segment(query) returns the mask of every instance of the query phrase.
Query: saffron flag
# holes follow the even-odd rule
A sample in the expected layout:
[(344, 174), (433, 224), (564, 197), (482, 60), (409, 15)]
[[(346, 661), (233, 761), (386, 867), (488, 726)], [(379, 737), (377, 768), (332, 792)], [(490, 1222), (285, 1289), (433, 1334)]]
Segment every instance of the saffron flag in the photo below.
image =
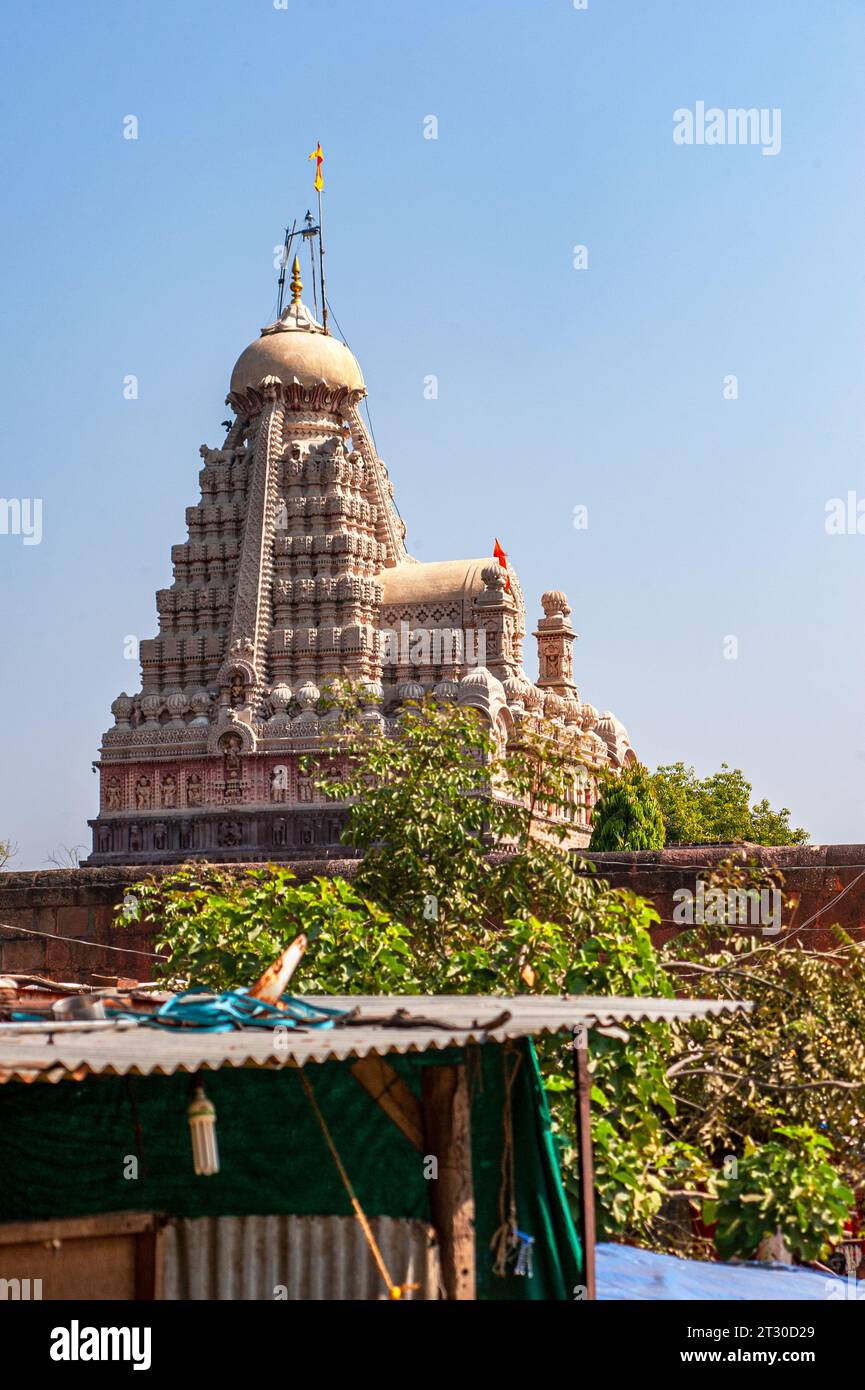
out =
[(508, 592), (511, 587), (510, 579), (508, 574), (507, 555), (496, 537), (493, 553), (494, 556), (506, 572), (506, 581), (505, 588)]
[(316, 168), (314, 184), (315, 189), (320, 192), (323, 187), (323, 178), (322, 174), (323, 154), (320, 142), (318, 142), (315, 150), (308, 156), (309, 160), (315, 159), (316, 163)]

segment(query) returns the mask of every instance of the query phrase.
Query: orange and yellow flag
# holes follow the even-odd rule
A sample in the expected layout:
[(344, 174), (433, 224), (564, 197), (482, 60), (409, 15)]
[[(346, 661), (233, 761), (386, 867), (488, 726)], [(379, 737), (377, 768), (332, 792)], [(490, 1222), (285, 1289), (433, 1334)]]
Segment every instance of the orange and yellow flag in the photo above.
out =
[(323, 189), (323, 185), (322, 166), (323, 162), (323, 154), (320, 142), (318, 142), (315, 150), (308, 156), (309, 160), (316, 159), (316, 168), (314, 184), (315, 189), (319, 192)]

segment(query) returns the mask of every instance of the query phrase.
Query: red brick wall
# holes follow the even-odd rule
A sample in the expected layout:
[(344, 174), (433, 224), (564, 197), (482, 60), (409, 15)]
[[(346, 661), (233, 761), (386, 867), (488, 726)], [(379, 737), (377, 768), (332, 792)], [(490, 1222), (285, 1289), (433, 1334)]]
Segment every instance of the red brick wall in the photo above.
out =
[[(115, 905), (121, 902), (126, 892), (149, 871), (138, 866), (0, 874), (0, 974), (43, 974), (55, 980), (95, 983), (94, 976), (122, 976), (143, 981), (152, 979), (152, 958), (134, 953), (153, 951), (149, 931), (113, 927)], [(349, 877), (357, 866), (350, 861), (307, 861), (292, 866), (299, 880), (319, 875), (341, 873)], [(165, 873), (171, 870), (154, 868), (151, 873)]]
[[(143, 876), (139, 866), (0, 874), (0, 973), (34, 973), (58, 980), (94, 983), (94, 976), (151, 979), (152, 961), (147, 955), (134, 955), (153, 949), (147, 932), (112, 928), (113, 910), (130, 887)], [(797, 926), (816, 914), (815, 920), (807, 929), (809, 941), (828, 942), (825, 927), (837, 921), (855, 936), (865, 934), (865, 845), (842, 846), (746, 847), (746, 852), (780, 868), (785, 877), (784, 895), (798, 895), (799, 903), (792, 922)], [(596, 854), (591, 857), (598, 871), (616, 887), (624, 887), (653, 900), (662, 920), (659, 937), (672, 934), (673, 891), (683, 887), (694, 891), (697, 877), (707, 877), (710, 868), (731, 853), (731, 847), (700, 847), (649, 852)], [(292, 867), (301, 881), (320, 874), (353, 875), (358, 861), (300, 861)], [(836, 902), (839, 892), (850, 884), (849, 891)], [(789, 914), (784, 912), (783, 925), (788, 926)]]
[(762, 864), (778, 868), (783, 875), (783, 896), (799, 900), (793, 912), (783, 909), (782, 935), (790, 925), (810, 944), (828, 945), (832, 943), (826, 929), (837, 922), (853, 936), (865, 935), (865, 845), (792, 846), (774, 847), (748, 845), (680, 848), (674, 847), (658, 851), (596, 853), (589, 856), (597, 871), (614, 886), (623, 887), (652, 900), (662, 920), (656, 939), (664, 940), (680, 929), (673, 925), (674, 891), (684, 887), (694, 892), (697, 878), (707, 879), (713, 867), (734, 854), (756, 859)]

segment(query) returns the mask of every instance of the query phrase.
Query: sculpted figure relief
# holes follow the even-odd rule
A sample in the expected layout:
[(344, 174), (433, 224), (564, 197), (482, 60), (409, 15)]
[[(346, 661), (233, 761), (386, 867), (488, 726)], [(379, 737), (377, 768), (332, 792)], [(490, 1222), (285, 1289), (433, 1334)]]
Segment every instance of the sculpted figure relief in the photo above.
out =
[(223, 794), (226, 801), (239, 801), (242, 796), (242, 740), (239, 734), (231, 733), (223, 737), (220, 745), (223, 753), (224, 789)]
[[(582, 726), (591, 765), (620, 764), (630, 745), (617, 721), (604, 738), (590, 736), (598, 715), (578, 700), (571, 677), (574, 634), (566, 595), (554, 588), (544, 592), (537, 633), (539, 684), (521, 668), (527, 616), (518, 579), (499, 543), (486, 559), (406, 564), (405, 527), (393, 507), (394, 487), (357, 410), (364, 388), (359, 366), (343, 343), (301, 330), (312, 323), (297, 280), (297, 300), (239, 357), (231, 377), (229, 433), (223, 450), (201, 446), (200, 500), (187, 510), (187, 540), (172, 549), (174, 583), (158, 592), (159, 634), (140, 643), (141, 692), (117, 696), (100, 758), (101, 802), (96, 848), (112, 859), (167, 861), (226, 849), (214, 858), (266, 860), (270, 849), (338, 847), (342, 813), (319, 780), (314, 760), (324, 769), (339, 743), (339, 713), (320, 694), (337, 677), (360, 687), (363, 726), (372, 734), (398, 732), (406, 703), (430, 693), (447, 703), (504, 697), (503, 717), (492, 720), (498, 747), (503, 753), (518, 721), (556, 720), (556, 738), (568, 739)], [(587, 826), (592, 798), (583, 788), (574, 802)], [(311, 761), (299, 776), (294, 763), (305, 755)]]
[(314, 799), (314, 786), (312, 778), (307, 775), (302, 775), (298, 777), (298, 801), (306, 803), (311, 803)]
[(230, 704), (232, 708), (241, 708), (246, 702), (245, 684), (241, 673), (236, 673), (231, 677), (230, 688)]
[(284, 765), (280, 765), (273, 768), (270, 774), (270, 799), (275, 802), (283, 802), (287, 799), (288, 785), (288, 768)]
[(242, 747), (242, 740), (239, 734), (229, 734), (223, 739), (222, 744), (224, 759), (224, 767), (226, 780), (240, 779), (242, 767), (241, 751)]
[(218, 831), (218, 838), (220, 846), (229, 848), (240, 845), (242, 841), (242, 828), (239, 822), (230, 821), (220, 823)]

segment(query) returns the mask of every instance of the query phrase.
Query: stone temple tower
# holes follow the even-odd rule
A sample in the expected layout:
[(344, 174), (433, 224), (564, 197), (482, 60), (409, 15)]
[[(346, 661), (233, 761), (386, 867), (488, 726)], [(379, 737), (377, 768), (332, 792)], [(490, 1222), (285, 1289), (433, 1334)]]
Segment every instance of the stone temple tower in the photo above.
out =
[[(428, 692), (480, 708), (505, 742), (517, 734), (521, 720), (544, 716), (581, 733), (588, 769), (634, 759), (620, 722), (581, 703), (571, 677), (573, 633), (565, 596), (555, 589), (545, 596), (538, 637), (543, 659), (540, 682), (534, 685), (521, 669), (526, 611), (517, 577), (492, 558), (420, 564), (408, 555), (386, 467), (376, 454), (358, 411), (366, 390), (358, 362), (344, 344), (324, 330), (303, 302), (298, 260), (294, 261), (291, 305), (242, 353), (232, 372), (227, 402), (236, 416), (220, 449), (201, 447), (200, 502), (187, 510), (188, 539), (172, 548), (174, 582), (157, 593), (159, 634), (140, 644), (142, 691), (118, 696), (111, 706), (116, 725), (104, 735), (99, 761), (100, 801), (89, 864), (178, 862), (195, 856), (219, 860), (281, 860), (339, 852), (346, 807), (321, 799), (299, 759), (326, 749), (333, 719), (320, 695), (332, 678), (349, 678), (370, 694), (363, 718), (386, 733), (396, 728), (399, 706)], [(575, 844), (587, 840), (589, 794), (577, 789), (573, 819)]]

